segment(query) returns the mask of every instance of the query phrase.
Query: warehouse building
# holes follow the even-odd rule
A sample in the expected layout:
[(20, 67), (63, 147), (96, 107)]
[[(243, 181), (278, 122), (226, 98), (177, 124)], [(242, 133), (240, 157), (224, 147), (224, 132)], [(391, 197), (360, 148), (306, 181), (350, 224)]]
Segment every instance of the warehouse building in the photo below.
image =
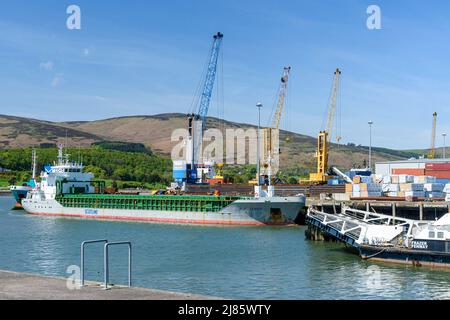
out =
[(433, 176), (439, 179), (450, 179), (450, 159), (412, 159), (408, 160), (392, 161), (380, 162), (375, 164), (375, 173), (381, 175), (397, 175), (404, 174), (418, 176)]

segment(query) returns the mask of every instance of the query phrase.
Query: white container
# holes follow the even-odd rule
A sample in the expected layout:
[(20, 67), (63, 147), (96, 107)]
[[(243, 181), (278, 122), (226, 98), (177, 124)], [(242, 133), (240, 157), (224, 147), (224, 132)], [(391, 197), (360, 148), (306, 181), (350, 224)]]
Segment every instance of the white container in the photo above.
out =
[(353, 191), (352, 193), (352, 197), (357, 198), (361, 197), (361, 193), (358, 191)]
[(387, 175), (383, 176), (383, 182), (384, 184), (388, 184), (392, 183), (392, 179), (390, 175)]
[(358, 184), (353, 184), (353, 192), (360, 192), (360, 185)]
[(377, 183), (383, 183), (383, 175), (377, 174), (373, 174), (372, 176), (372, 180)]
[(389, 188), (388, 191), (391, 192), (397, 192), (401, 189), (400, 188), (399, 184), (389, 184)]

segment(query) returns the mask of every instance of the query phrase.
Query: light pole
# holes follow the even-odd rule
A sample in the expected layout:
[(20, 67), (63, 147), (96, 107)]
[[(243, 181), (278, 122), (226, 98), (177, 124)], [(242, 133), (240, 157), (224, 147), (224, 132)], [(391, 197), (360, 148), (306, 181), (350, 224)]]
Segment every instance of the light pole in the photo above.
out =
[(368, 121), (369, 127), (369, 132), (370, 130), (369, 137), (369, 169), (371, 172), (372, 168), (372, 149), (372, 127), (373, 121), (369, 120), (371, 121)]
[(443, 139), (443, 159), (447, 158), (446, 157), (446, 135), (447, 135), (446, 133), (442, 133)]
[(260, 137), (260, 111), (263, 106), (262, 103), (258, 102), (256, 105), (256, 106), (258, 109), (258, 121), (257, 140), (257, 184), (259, 187), (260, 183), (260, 143), (259, 139), (260, 141), (259, 135)]

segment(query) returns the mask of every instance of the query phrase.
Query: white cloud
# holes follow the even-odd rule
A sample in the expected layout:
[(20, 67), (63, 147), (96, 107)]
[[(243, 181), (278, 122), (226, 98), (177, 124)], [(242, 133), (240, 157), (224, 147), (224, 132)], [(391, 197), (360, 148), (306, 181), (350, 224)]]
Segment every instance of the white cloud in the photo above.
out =
[(54, 65), (52, 61), (47, 61), (49, 62), (41, 62), (40, 65), (40, 69), (47, 70), (45, 71), (49, 71), (53, 70)]
[(54, 77), (51, 82), (51, 86), (54, 87), (58, 87), (63, 81), (63, 77), (60, 75), (58, 75)]
[(83, 51), (83, 56), (87, 57), (88, 56), (90, 55), (90, 49), (88, 48), (84, 48)]

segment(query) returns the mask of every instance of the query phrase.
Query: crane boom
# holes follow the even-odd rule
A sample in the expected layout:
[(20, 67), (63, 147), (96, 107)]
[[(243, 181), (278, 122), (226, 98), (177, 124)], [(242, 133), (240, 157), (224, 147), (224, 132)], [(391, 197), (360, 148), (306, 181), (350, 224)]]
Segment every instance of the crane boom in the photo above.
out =
[(331, 139), (334, 121), (336, 110), (337, 100), (340, 88), (340, 80), (341, 72), (338, 67), (334, 73), (332, 88), (328, 104), (328, 109), (326, 126), (325, 130), (319, 132), (317, 143), (317, 149), (316, 153), (317, 159), (317, 171), (314, 173), (310, 173), (309, 183), (321, 183), (326, 182), (328, 178), (326, 174), (328, 169), (329, 147), (331, 143)]
[(214, 40), (212, 46), (205, 80), (198, 111), (197, 115), (202, 121), (203, 126), (203, 130), (205, 129), (206, 119), (214, 86), (215, 78), (216, 77), (217, 65), (221, 43), (223, 38), (223, 34), (219, 32), (213, 36)]
[(437, 114), (435, 111), (433, 114), (432, 130), (431, 139), (431, 144), (428, 156), (429, 159), (434, 159), (435, 157), (435, 149), (436, 131)]
[(276, 110), (273, 116), (271, 127), (275, 129), (279, 129), (280, 122), (284, 105), (285, 103), (285, 99), (287, 90), (287, 86), (289, 78), (289, 74), (291, 69), (291, 67), (284, 67), (283, 72), (283, 74), (281, 78), (280, 89), (279, 89), (277, 105)]
[(327, 132), (327, 142), (330, 142), (332, 138), (332, 134), (335, 115), (336, 111), (336, 107), (338, 95), (340, 87), (340, 78), (341, 72), (339, 68), (337, 68), (334, 74), (332, 89), (328, 105), (328, 109), (327, 122), (325, 131)]

